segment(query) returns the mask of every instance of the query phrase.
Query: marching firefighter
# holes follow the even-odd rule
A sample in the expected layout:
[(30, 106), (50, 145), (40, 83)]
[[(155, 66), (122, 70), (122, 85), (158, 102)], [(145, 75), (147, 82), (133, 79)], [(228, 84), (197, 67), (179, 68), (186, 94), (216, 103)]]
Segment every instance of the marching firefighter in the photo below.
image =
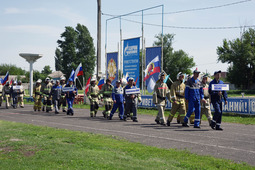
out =
[(10, 105), (11, 99), (11, 93), (10, 89), (11, 87), (9, 82), (8, 80), (3, 88), (3, 95), (6, 101), (6, 109), (8, 109)]
[(71, 78), (69, 78), (68, 83), (65, 87), (71, 87), (73, 88), (72, 91), (67, 91), (66, 93), (66, 97), (68, 105), (67, 115), (72, 115), (72, 117), (74, 113), (73, 108), (73, 104), (75, 97), (78, 93), (78, 91), (75, 85), (73, 85), (73, 79)]
[(50, 95), (51, 90), (52, 86), (52, 84), (50, 82), (50, 78), (47, 77), (45, 80), (45, 83), (42, 88), (43, 98), (44, 98), (43, 103), (43, 107), (42, 112), (43, 110), (44, 112), (46, 107), (46, 112), (48, 112), (52, 110), (52, 99)]
[(15, 110), (17, 107), (17, 101), (18, 91), (17, 86), (16, 88), (17, 83), (18, 82), (14, 81), (11, 87), (10, 91), (12, 99), (12, 105)]
[(183, 83), (184, 75), (182, 72), (179, 72), (177, 75), (177, 79), (171, 86), (170, 95), (171, 93), (172, 108), (167, 121), (167, 126), (170, 126), (170, 123), (174, 117), (174, 116), (178, 110), (179, 112), (180, 117), (180, 121), (183, 125), (184, 121), (183, 122), (186, 113), (185, 100), (185, 84)]
[(112, 93), (112, 99), (114, 102), (113, 108), (108, 119), (111, 120), (114, 114), (117, 109), (118, 107), (119, 109), (119, 113), (120, 111), (119, 116), (120, 120), (123, 120), (124, 112), (124, 97), (123, 95), (124, 91), (121, 85), (121, 81), (119, 79), (116, 83), (116, 85), (113, 90)]
[(193, 73), (193, 77), (187, 81), (186, 87), (185, 90), (185, 99), (188, 100), (188, 110), (184, 119), (183, 127), (189, 127), (188, 122), (188, 120), (195, 108), (195, 115), (194, 128), (200, 128), (200, 101), (205, 102), (203, 92), (200, 81), (199, 82), (198, 77), (200, 72), (198, 70), (194, 70)]
[[(190, 124), (194, 124), (195, 117), (195, 113), (193, 112), (189, 118)], [(186, 111), (188, 111), (188, 100), (185, 100)], [(192, 77), (189, 75), (187, 75), (187, 79), (186, 79), (185, 84), (186, 86), (187, 81)], [(177, 120), (179, 120), (180, 119), (178, 114)]]
[(211, 122), (211, 128), (217, 130), (224, 130), (219, 126), (221, 126), (222, 112), (222, 99), (224, 99), (225, 106), (227, 103), (227, 92), (225, 91), (213, 91), (212, 89), (212, 85), (215, 84), (224, 84), (224, 82), (220, 80), (219, 79), (221, 75), (221, 71), (217, 71), (215, 72), (214, 73), (214, 80), (211, 81), (209, 85), (209, 92), (211, 96), (211, 102), (215, 110), (215, 112), (213, 118)]
[[(65, 112), (66, 112), (66, 96), (64, 92), (62, 90), (60, 101), (59, 100), (60, 104), (60, 107), (62, 104), (62, 111)], [(66, 85), (65, 80), (67, 79), (65, 77), (61, 77), (60, 81), (60, 85), (61, 85), (63, 89)]]
[(202, 115), (205, 114), (208, 120), (210, 126), (212, 118), (212, 117), (210, 105), (210, 100), (209, 89), (209, 85), (207, 83), (208, 79), (208, 75), (206, 73), (202, 78), (202, 82), (201, 84), (203, 88), (204, 98), (206, 102), (205, 103), (201, 102), (201, 116), (200, 116), (201, 118), (199, 119), (202, 119)]
[(99, 107), (99, 100), (100, 96), (99, 91), (100, 93), (99, 88), (96, 84), (96, 78), (97, 77), (93, 76), (90, 83), (89, 89), (87, 93), (88, 98), (90, 101), (90, 116), (92, 117), (96, 117), (97, 112)]
[(34, 107), (34, 111), (39, 110), (37, 111), (41, 111), (42, 99), (42, 94), (41, 90), (42, 88), (41, 84), (42, 80), (40, 79), (39, 78), (36, 82), (36, 84), (33, 90)]
[(3, 86), (1, 80), (0, 82), (0, 107), (1, 107), (3, 99)]
[(52, 97), (53, 102), (55, 110), (55, 114), (58, 114), (59, 113), (60, 105), (60, 101), (62, 90), (62, 85), (61, 87), (60, 82), (58, 79), (53, 87), (52, 85), (51, 93), (50, 94)]
[(125, 107), (124, 118), (123, 116), (124, 121), (126, 121), (128, 116), (131, 113), (133, 113), (133, 116), (130, 118), (134, 121), (132, 122), (138, 122), (137, 117), (137, 108), (138, 102), (141, 102), (141, 97), (140, 92), (138, 93), (131, 94), (127, 94), (127, 90), (130, 89), (136, 90), (137, 88), (134, 83), (134, 79), (133, 78), (129, 78), (128, 83), (124, 89), (124, 97)]
[(112, 97), (113, 86), (111, 84), (111, 80), (109, 79), (107, 79), (105, 84), (102, 87), (100, 91), (102, 99), (104, 102), (105, 107), (105, 111), (103, 111), (103, 114), (106, 119), (108, 116), (111, 112), (113, 102)]
[(165, 75), (164, 71), (159, 74), (159, 79), (155, 86), (154, 85), (153, 102), (156, 106), (157, 104), (158, 113), (156, 117), (155, 122), (164, 126), (166, 125), (164, 113), (165, 108), (166, 104), (166, 97), (167, 97), (169, 101), (170, 97), (170, 91), (166, 83), (164, 83)]
[(18, 90), (17, 102), (19, 102), (17, 104), (22, 108), (24, 108), (23, 95), (24, 97), (24, 91), (21, 80), (19, 80), (18, 83), (17, 87), (18, 86), (19, 87)]

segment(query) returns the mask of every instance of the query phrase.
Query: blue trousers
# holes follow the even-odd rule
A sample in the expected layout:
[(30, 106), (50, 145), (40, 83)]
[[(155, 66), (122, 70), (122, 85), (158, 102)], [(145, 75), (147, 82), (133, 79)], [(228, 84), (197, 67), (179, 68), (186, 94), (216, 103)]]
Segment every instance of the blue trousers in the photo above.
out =
[(121, 119), (123, 119), (124, 111), (124, 103), (120, 103), (116, 102), (118, 103), (114, 103), (113, 108), (110, 115), (112, 117), (116, 111), (117, 109), (118, 108), (119, 108), (120, 116)]
[(189, 99), (188, 106), (188, 110), (186, 115), (184, 119), (184, 122), (187, 123), (188, 123), (188, 120), (192, 113), (195, 111), (195, 117), (194, 126), (199, 126), (200, 124), (200, 101), (198, 100), (194, 101), (190, 101)]
[(74, 98), (67, 98), (68, 107), (68, 111), (69, 110), (73, 111), (73, 106)]
[(213, 116), (213, 120), (212, 121), (217, 124), (215, 125), (219, 127), (220, 127), (222, 118), (222, 102), (214, 102), (212, 103), (214, 108), (215, 112)]

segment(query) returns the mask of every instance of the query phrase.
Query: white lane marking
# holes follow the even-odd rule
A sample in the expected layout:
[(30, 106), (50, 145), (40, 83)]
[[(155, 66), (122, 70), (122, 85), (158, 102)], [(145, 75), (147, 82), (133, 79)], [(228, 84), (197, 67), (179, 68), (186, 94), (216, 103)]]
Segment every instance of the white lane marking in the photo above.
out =
[(160, 139), (169, 140), (177, 142), (189, 143), (197, 145), (202, 145), (212, 147), (227, 149), (232, 150), (246, 152), (255, 154), (255, 151), (250, 150), (246, 150), (237, 148), (224, 146), (218, 145), (205, 144), (191, 141), (185, 141), (185, 140), (169, 138), (156, 136), (152, 135), (148, 135), (136, 133), (130, 132), (121, 131), (105, 129), (92, 128), (92, 127), (81, 126), (68, 124), (64, 124), (55, 122), (41, 121), (37, 120), (33, 120), (31, 121), (45, 123), (50, 123), (56, 125), (68, 126), (73, 127), (88, 129), (99, 131), (111, 132), (118, 133), (124, 133), (129, 135), (133, 135), (146, 137)]

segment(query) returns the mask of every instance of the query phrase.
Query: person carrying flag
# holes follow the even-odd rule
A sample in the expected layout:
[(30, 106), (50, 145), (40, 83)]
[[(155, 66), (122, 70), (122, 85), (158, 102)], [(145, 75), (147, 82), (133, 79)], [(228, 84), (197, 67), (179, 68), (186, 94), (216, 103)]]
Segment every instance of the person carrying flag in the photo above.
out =
[(166, 97), (167, 97), (169, 101), (170, 97), (170, 91), (166, 83), (164, 83), (165, 75), (164, 71), (159, 74), (159, 79), (154, 87), (153, 100), (153, 102), (156, 106), (157, 104), (158, 113), (156, 117), (155, 122), (164, 126), (166, 125), (164, 113), (165, 108), (166, 104)]
[(97, 112), (99, 107), (99, 102), (100, 94), (98, 86), (96, 84), (96, 78), (97, 77), (93, 76), (90, 82), (90, 84), (87, 94), (88, 98), (90, 101), (90, 116), (92, 117), (96, 117)]
[(107, 79), (105, 84), (102, 87), (100, 91), (101, 97), (102, 100), (104, 101), (105, 109), (103, 112), (104, 117), (107, 118), (108, 116), (111, 112), (113, 102), (112, 97), (113, 85), (111, 85), (111, 80), (109, 79)]

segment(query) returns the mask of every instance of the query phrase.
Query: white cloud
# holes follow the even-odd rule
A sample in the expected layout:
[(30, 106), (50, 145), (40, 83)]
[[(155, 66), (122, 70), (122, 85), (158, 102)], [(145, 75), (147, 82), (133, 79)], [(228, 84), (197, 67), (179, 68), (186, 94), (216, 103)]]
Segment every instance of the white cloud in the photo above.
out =
[(5, 10), (4, 8), (4, 13), (7, 14), (16, 14), (25, 13), (25, 11), (17, 8), (6, 8)]

